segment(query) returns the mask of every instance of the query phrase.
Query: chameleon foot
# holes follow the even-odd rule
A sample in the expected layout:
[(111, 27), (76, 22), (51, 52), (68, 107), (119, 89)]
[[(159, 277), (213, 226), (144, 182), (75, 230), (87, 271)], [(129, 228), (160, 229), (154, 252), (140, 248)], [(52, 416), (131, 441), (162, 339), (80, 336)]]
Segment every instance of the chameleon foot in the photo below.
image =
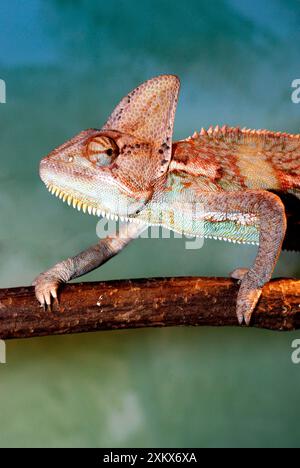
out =
[(58, 304), (57, 292), (58, 288), (62, 281), (52, 276), (50, 273), (46, 272), (40, 274), (34, 281), (32, 284), (35, 288), (35, 294), (37, 299), (42, 307), (51, 309), (52, 302), (54, 299)]
[(67, 259), (55, 265), (50, 269), (42, 273), (36, 278), (32, 284), (35, 288), (36, 297), (40, 304), (45, 308), (48, 306), (51, 310), (51, 305), (54, 300), (58, 305), (57, 291), (60, 285), (69, 281), (72, 277), (72, 273), (74, 269), (72, 259)]
[[(250, 269), (244, 273), (241, 279), (241, 284), (238, 295), (237, 300), (237, 307), (236, 311), (238, 320), (241, 325), (244, 321), (248, 326), (250, 323), (252, 314), (257, 304), (262, 292), (262, 284), (261, 280), (257, 277), (254, 271)], [(240, 274), (243, 269), (239, 270)]]

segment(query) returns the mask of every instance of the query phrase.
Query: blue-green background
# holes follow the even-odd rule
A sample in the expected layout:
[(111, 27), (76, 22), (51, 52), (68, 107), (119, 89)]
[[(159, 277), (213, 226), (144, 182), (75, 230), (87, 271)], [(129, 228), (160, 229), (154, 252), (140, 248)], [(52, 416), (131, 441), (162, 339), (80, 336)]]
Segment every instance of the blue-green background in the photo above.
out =
[[(184, 138), (203, 125), (226, 124), (299, 132), (300, 107), (291, 102), (291, 81), (299, 77), (300, 3), (296, 0), (226, 0), (222, 1), (176, 0), (98, 0), (3, 0), (0, 4), (0, 77), (7, 83), (7, 104), (0, 104), (0, 287), (29, 284), (37, 274), (63, 258), (76, 253), (96, 240), (95, 218), (76, 212), (49, 195), (38, 178), (38, 163), (41, 157), (82, 129), (101, 126), (118, 100), (139, 83), (157, 74), (174, 72), (182, 78), (182, 90), (176, 118), (175, 138)], [(291, 343), (300, 333), (281, 334), (250, 329), (174, 328), (100, 333), (9, 342), (7, 348), (7, 365), (0, 365), (0, 446), (173, 446), (300, 446), (300, 367), (291, 363)], [(255, 254), (255, 247), (241, 247), (210, 241), (199, 251), (185, 250), (183, 240), (138, 240), (119, 256), (84, 279), (89, 280), (167, 275), (225, 275), (236, 266), (247, 266)], [(299, 255), (282, 253), (275, 275), (299, 275)]]

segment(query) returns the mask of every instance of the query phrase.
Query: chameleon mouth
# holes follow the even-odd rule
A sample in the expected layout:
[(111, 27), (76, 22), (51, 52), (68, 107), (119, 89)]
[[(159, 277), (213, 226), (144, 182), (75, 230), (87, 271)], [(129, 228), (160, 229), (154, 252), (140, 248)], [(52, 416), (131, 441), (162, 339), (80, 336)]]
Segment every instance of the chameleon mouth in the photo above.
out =
[(104, 210), (99, 208), (95, 205), (80, 201), (80, 200), (71, 194), (65, 191), (50, 183), (51, 184), (45, 184), (49, 192), (68, 204), (70, 207), (72, 204), (73, 208), (74, 208), (85, 213), (99, 217), (104, 217), (110, 220), (117, 221), (119, 220), (123, 222), (141, 222), (137, 219), (124, 216), (120, 216), (116, 214), (110, 213)]
[[(154, 226), (157, 225), (165, 227), (165, 228), (174, 230), (174, 228), (170, 228), (170, 226), (162, 223), (150, 222), (144, 219), (140, 219), (135, 217), (131, 217), (121, 216), (111, 213), (99, 208), (95, 205), (83, 202), (71, 194), (50, 183), (44, 183), (51, 194), (57, 197), (79, 211), (83, 211), (83, 213), (87, 213), (99, 217), (103, 217), (109, 220), (116, 221), (135, 223), (140, 224), (149, 224)], [(204, 237), (210, 239), (221, 240), (239, 244), (247, 244), (258, 245), (258, 241), (242, 241), (238, 239), (233, 239), (217, 236), (207, 234), (205, 235), (201, 234), (201, 235), (193, 233), (186, 233), (193, 236), (198, 237)], [(183, 232), (180, 230), (175, 230), (175, 232)]]

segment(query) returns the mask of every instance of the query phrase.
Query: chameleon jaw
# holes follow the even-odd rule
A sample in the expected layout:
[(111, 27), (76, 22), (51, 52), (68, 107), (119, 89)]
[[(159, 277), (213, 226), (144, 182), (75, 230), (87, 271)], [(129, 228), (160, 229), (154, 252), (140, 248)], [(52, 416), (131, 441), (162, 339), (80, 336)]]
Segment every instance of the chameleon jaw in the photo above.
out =
[[(163, 223), (152, 223), (147, 220), (142, 218), (134, 217), (120, 216), (109, 212), (99, 208), (94, 204), (94, 205), (81, 201), (73, 195), (51, 183), (44, 183), (51, 194), (57, 197), (79, 211), (83, 211), (83, 213), (87, 213), (99, 217), (103, 217), (109, 220), (116, 221), (127, 222), (139, 224), (157, 226), (161, 226), (170, 229), (170, 226), (166, 225)], [(228, 238), (205, 234), (206, 235), (191, 234), (197, 237), (225, 241), (236, 244), (245, 244), (258, 245), (258, 242), (244, 241), (232, 239)], [(182, 233), (182, 231), (176, 231), (177, 232)]]
[(78, 198), (50, 183), (51, 184), (45, 184), (49, 192), (68, 204), (79, 211), (83, 211), (83, 213), (87, 213), (98, 217), (102, 216), (110, 220), (118, 221), (119, 220), (123, 222), (139, 222), (139, 220), (137, 219), (124, 216), (120, 216), (116, 214), (110, 213), (95, 206), (86, 202), (81, 202)]

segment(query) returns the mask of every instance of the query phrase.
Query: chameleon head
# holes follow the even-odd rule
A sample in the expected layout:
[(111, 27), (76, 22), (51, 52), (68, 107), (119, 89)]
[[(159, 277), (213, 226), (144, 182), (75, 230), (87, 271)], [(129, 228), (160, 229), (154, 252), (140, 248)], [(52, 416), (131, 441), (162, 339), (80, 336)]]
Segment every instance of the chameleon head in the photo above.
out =
[(179, 79), (172, 75), (163, 75), (147, 81), (123, 98), (101, 130), (91, 129), (82, 132), (49, 154), (40, 162), (40, 177), (52, 193), (77, 208), (95, 215), (102, 215), (113, 218), (130, 218), (143, 208), (151, 197), (157, 183), (166, 174), (171, 157), (173, 125), (179, 88)]

